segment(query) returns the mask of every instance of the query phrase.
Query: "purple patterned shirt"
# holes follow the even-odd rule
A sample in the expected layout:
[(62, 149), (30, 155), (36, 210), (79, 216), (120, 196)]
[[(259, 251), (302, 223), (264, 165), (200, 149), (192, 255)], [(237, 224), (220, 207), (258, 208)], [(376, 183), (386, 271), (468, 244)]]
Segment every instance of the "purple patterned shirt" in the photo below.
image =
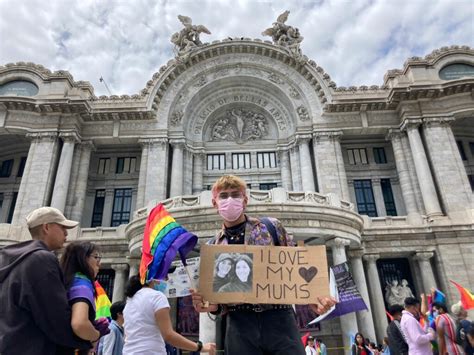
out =
[[(273, 245), (273, 239), (265, 224), (258, 219), (246, 215), (247, 219), (245, 229), (245, 245), (255, 245), (260, 246)], [(274, 225), (281, 246), (294, 246), (294, 242), (278, 219), (269, 217), (270, 222)], [(224, 224), (216, 236), (215, 244), (219, 244), (224, 245), (228, 244), (227, 238), (225, 236), (225, 227)]]

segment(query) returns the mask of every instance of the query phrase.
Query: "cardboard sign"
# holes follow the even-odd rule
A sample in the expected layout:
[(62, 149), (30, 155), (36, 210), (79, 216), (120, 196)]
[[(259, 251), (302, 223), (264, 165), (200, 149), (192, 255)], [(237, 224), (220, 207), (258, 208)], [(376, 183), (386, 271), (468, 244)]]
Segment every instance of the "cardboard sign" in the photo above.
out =
[(325, 246), (289, 247), (230, 245), (202, 245), (201, 250), (200, 281), (199, 290), (206, 301), (223, 304), (234, 303), (283, 304), (308, 304), (317, 302), (317, 297), (329, 296), (329, 280)]

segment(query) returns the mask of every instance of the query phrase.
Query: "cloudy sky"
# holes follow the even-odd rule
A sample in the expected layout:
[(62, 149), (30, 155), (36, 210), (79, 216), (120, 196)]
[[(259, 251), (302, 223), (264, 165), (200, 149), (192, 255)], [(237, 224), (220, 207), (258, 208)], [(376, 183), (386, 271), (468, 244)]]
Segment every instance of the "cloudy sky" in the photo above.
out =
[(200, 36), (204, 43), (229, 37), (245, 37), (266, 39), (261, 34), (286, 8), (291, 12), (287, 24), (297, 27), (305, 38), (302, 44), (303, 52), (329, 73), (338, 86), (380, 85), (387, 70), (402, 67), (405, 60), (412, 56), (423, 56), (438, 48), (455, 44), (474, 46), (474, 0), (323, 0), (315, 1), (197, 0), (191, 1), (167, 0), (96, 0), (0, 0), (0, 65), (20, 61), (29, 61), (41, 64), (52, 70), (69, 70), (76, 80), (88, 80), (94, 86), (96, 95), (109, 94), (99, 79), (102, 75), (113, 94), (134, 94), (139, 92), (156, 71), (173, 56), (173, 47), (169, 40), (172, 34), (183, 27), (177, 19), (178, 14), (191, 16), (194, 24), (204, 24), (213, 34)]

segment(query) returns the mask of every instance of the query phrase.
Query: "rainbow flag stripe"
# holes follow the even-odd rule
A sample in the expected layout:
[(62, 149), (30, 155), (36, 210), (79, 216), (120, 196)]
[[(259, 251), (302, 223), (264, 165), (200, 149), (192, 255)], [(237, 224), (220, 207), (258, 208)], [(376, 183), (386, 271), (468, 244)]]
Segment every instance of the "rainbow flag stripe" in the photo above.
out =
[(462, 305), (465, 310), (473, 309), (474, 307), (474, 295), (467, 289), (463, 287), (459, 284), (451, 280), (450, 281), (457, 289), (460, 295), (461, 303)]
[(98, 319), (104, 317), (108, 318), (110, 321), (111, 317), (111, 311), (110, 313), (111, 302), (107, 295), (105, 291), (98, 281), (95, 281), (94, 286), (95, 286), (96, 294), (95, 304), (96, 306), (96, 319)]
[(197, 236), (189, 232), (178, 223), (175, 220), (168, 212), (162, 204), (159, 204), (151, 210), (148, 216), (144, 232), (142, 251), (142, 256), (140, 266), (140, 277), (142, 284), (152, 279), (164, 279), (172, 262), (179, 252), (183, 265), (186, 265), (186, 256), (194, 247), (197, 243)]

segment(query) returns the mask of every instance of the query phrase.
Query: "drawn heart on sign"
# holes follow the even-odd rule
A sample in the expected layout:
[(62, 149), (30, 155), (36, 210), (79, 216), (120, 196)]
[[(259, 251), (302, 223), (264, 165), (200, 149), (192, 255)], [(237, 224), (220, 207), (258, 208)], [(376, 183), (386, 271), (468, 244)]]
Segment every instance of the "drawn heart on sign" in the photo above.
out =
[(299, 269), (299, 273), (302, 278), (308, 283), (317, 275), (318, 271), (319, 270), (315, 267), (313, 266), (309, 268), (301, 267)]

